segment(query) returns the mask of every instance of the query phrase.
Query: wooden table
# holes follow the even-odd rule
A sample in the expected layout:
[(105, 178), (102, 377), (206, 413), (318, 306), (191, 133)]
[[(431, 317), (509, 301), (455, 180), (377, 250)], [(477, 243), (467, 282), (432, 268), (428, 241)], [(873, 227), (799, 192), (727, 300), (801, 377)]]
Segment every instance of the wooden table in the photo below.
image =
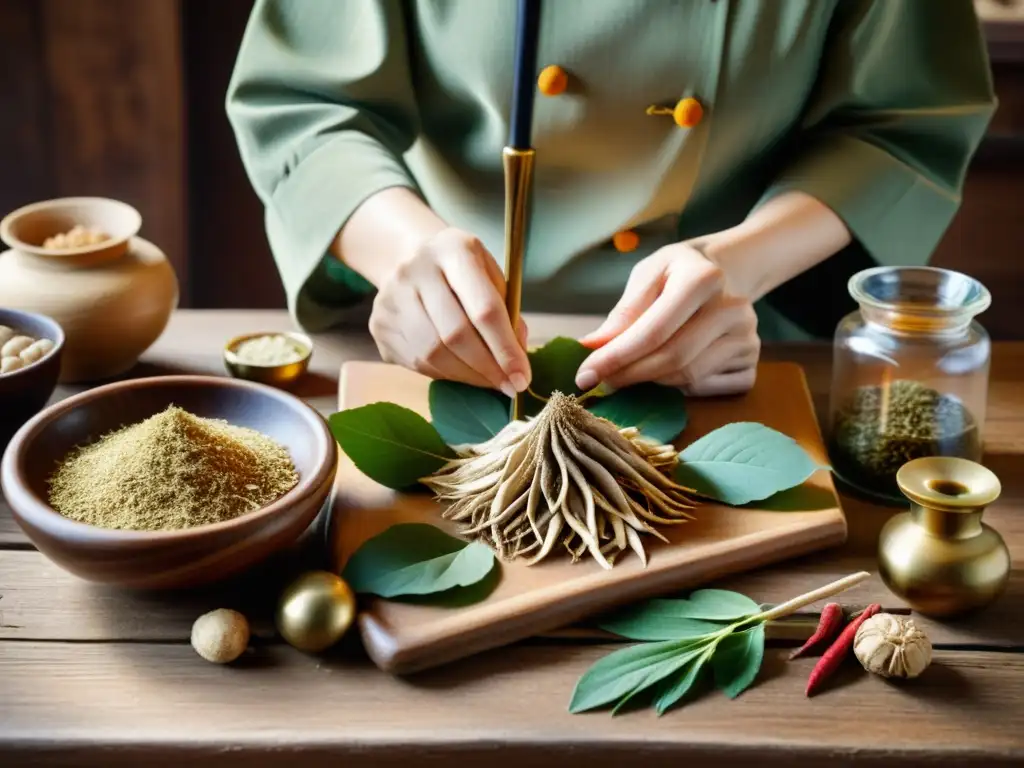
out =
[[(201, 766), (451, 766), (455, 758), (496, 766), (694, 766), (757, 762), (757, 766), (838, 765), (1024, 764), (1024, 434), (1024, 343), (996, 344), (987, 427), (988, 463), (1004, 481), (1004, 495), (986, 519), (1006, 536), (1016, 566), (1008, 591), (999, 602), (970, 620), (946, 624), (924, 621), (937, 648), (932, 669), (911, 684), (890, 684), (850, 666), (828, 692), (807, 700), (802, 689), (814, 659), (786, 662), (786, 649), (770, 647), (757, 684), (733, 702), (714, 692), (660, 718), (647, 709), (612, 718), (606, 712), (571, 716), (565, 709), (577, 678), (612, 645), (537, 638), (407, 679), (393, 679), (371, 666), (350, 638), (324, 658), (306, 656), (277, 641), (267, 617), (277, 581), (310, 553), (289, 555), (248, 577), (214, 590), (172, 597), (129, 594), (84, 583), (57, 569), (32, 548), (0, 504), (0, 765), (179, 766), (186, 760)], [(859, 569), (874, 571), (873, 550), (879, 527), (892, 512), (846, 497), (851, 534), (845, 547), (724, 582), (763, 602), (779, 601)], [(180, 312), (134, 375), (174, 372), (222, 373), (219, 346), (230, 336), (252, 329), (289, 328), (283, 312)], [(191, 623), (201, 612), (218, 606), (239, 607), (252, 615), (256, 630), (251, 653), (235, 666), (222, 667), (203, 662), (187, 644)], [(374, 359), (375, 349), (365, 333), (318, 338), (312, 372), (300, 393), (326, 414), (336, 409), (337, 372), (343, 359)], [(828, 393), (830, 351), (822, 346), (769, 348), (768, 356), (803, 363), (820, 410)], [(532, 318), (531, 329), (537, 338), (583, 332), (594, 323), (579, 319)], [(843, 600), (898, 605), (876, 577), (846, 594)]]

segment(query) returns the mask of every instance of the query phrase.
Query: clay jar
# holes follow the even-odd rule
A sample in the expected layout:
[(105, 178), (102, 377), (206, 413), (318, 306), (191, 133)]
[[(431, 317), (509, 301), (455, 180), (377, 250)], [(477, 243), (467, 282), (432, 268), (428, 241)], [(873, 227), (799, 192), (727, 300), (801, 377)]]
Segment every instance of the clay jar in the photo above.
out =
[[(101, 198), (82, 197), (57, 199), (28, 205), (9, 214), (0, 223), (0, 238), (12, 249), (0, 254), (0, 306), (39, 313), (51, 317), (62, 326), (66, 338), (59, 381), (66, 383), (99, 381), (117, 376), (133, 368), (141, 354), (161, 335), (178, 301), (178, 283), (172, 267), (159, 247), (136, 235), (142, 222), (139, 212), (123, 202)], [(73, 229), (76, 225), (101, 231), (110, 237), (99, 243), (57, 250), (42, 247), (47, 238)]]

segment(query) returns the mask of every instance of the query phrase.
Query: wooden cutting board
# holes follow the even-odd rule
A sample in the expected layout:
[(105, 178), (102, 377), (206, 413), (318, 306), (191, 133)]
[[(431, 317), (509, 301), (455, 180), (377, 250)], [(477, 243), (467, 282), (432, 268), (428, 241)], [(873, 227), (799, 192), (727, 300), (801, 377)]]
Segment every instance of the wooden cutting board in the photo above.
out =
[[(846, 537), (846, 524), (828, 471), (818, 471), (805, 485), (761, 503), (759, 508), (731, 508), (707, 502), (695, 510), (695, 521), (662, 530), (670, 540), (667, 544), (645, 537), (649, 563), (645, 570), (636, 558), (623, 556), (609, 572), (587, 559), (573, 565), (566, 557), (552, 557), (530, 568), (517, 562), (501, 563), (500, 582), (484, 601), (461, 607), (440, 607), (377, 599), (364, 600), (356, 622), (367, 652), (380, 669), (396, 674), (407, 674), (562, 627), (639, 599), (686, 590), (714, 579), (842, 543)], [(762, 363), (755, 388), (743, 397), (689, 400), (690, 421), (679, 442), (686, 445), (713, 429), (734, 421), (758, 421), (796, 439), (820, 465), (828, 463), (803, 371), (793, 363)], [(399, 522), (429, 522), (454, 533), (454, 529), (440, 518), (440, 506), (427, 495), (400, 495), (363, 476), (342, 452), (339, 459), (330, 536), (336, 567), (342, 570), (349, 556), (366, 540)], [(428, 417), (428, 379), (407, 370), (379, 363), (354, 362), (343, 365), (340, 383), (341, 410), (384, 400), (404, 405)]]

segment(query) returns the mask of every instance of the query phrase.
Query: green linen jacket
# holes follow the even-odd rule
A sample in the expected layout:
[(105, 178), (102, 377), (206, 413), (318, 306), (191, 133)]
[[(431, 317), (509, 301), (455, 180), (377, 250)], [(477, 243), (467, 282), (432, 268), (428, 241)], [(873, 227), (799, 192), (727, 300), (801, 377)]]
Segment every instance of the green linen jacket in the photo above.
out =
[[(965, 172), (996, 107), (986, 49), (971, 0), (543, 0), (537, 66), (560, 65), (569, 75), (569, 89), (557, 96), (536, 95), (532, 140), (537, 154), (523, 289), (524, 311), (604, 313), (615, 303), (635, 262), (670, 242), (728, 228), (782, 190), (801, 189), (829, 205), (846, 223), (856, 239), (851, 247), (773, 292), (758, 303), (762, 339), (827, 337), (852, 305), (845, 286), (851, 273), (866, 266), (926, 263), (959, 206)], [(443, 219), (478, 236), (500, 262), (503, 257), (503, 147), (507, 141), (512, 89), (516, 3), (512, 0), (255, 0), (225, 104), (248, 176), (265, 206), (266, 233), (296, 322), (309, 331), (327, 330), (367, 303), (373, 288), (328, 253), (332, 239), (363, 200), (388, 186), (415, 189)], [(673, 107), (684, 96), (698, 99), (705, 117), (694, 128), (679, 128), (670, 116), (647, 115), (648, 106)], [(640, 234), (639, 248), (625, 255), (612, 247), (611, 236), (626, 228)]]

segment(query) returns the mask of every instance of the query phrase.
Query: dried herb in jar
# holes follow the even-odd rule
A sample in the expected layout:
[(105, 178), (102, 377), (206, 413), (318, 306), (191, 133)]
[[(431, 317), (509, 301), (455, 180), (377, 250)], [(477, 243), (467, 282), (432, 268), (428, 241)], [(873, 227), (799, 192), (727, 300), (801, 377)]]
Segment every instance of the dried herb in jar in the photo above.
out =
[(981, 452), (981, 442), (976, 420), (959, 399), (949, 393), (941, 393), (912, 380), (896, 380), (885, 386), (869, 386), (858, 388), (834, 417), (830, 450), (835, 470), (850, 482), (872, 492), (900, 497), (895, 478), (898, 470), (907, 461), (928, 456), (955, 456), (977, 460)]

